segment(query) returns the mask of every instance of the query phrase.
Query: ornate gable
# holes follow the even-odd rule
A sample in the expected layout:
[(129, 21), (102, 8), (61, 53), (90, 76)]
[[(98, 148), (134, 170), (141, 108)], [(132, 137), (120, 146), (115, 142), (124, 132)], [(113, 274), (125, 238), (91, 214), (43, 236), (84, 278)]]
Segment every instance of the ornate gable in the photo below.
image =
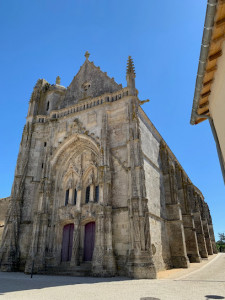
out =
[(117, 84), (114, 79), (107, 76), (106, 73), (102, 72), (99, 67), (96, 67), (93, 62), (88, 61), (89, 53), (86, 52), (85, 57), (87, 58), (77, 74), (73, 79), (71, 83), (67, 89), (66, 98), (65, 96), (64, 107), (78, 102), (88, 98), (97, 97), (103, 94), (115, 92), (121, 89), (122, 85)]

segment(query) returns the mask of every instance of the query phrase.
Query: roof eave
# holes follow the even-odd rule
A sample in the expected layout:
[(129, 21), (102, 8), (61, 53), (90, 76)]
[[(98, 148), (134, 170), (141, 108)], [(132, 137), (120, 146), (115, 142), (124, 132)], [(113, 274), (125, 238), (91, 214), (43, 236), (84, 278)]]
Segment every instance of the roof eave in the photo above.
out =
[(208, 58), (209, 50), (212, 34), (214, 23), (218, 2), (218, 0), (208, 0), (207, 4), (207, 8), (204, 27), (200, 55), (198, 69), (196, 80), (194, 96), (192, 110), (191, 119), (190, 121), (191, 125), (197, 124), (196, 123), (196, 119), (198, 115), (197, 111), (199, 104), (203, 82), (207, 62)]

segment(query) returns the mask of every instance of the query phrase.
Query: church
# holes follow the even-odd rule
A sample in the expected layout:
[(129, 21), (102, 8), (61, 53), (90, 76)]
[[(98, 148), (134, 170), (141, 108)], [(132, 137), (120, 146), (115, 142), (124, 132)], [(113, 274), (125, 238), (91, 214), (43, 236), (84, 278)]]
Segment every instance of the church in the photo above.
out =
[(191, 181), (174, 155), (140, 106), (147, 101), (139, 100), (135, 82), (135, 72), (132, 58), (128, 57), (126, 76), (127, 86), (123, 87), (94, 65), (89, 59), (90, 54), (86, 51), (84, 63), (67, 88), (60, 84), (60, 77), (56, 77), (56, 84), (51, 84), (42, 78), (38, 80), (33, 90), (29, 104), (29, 108), (20, 146), (13, 185), (5, 220), (0, 252), (0, 267), (2, 271), (22, 271), (26, 273), (53, 274), (62, 274), (78, 276), (127, 276), (133, 278), (156, 278), (158, 271), (173, 268), (187, 268), (191, 262), (198, 262), (217, 252), (210, 212), (201, 192)]

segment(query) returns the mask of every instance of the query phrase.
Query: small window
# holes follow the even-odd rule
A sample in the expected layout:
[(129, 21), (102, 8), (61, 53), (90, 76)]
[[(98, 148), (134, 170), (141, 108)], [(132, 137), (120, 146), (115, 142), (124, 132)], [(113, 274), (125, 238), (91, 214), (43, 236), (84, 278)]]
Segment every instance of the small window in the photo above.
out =
[(42, 170), (44, 166), (44, 163), (42, 163)]
[(74, 193), (74, 205), (76, 205), (77, 197), (77, 190), (75, 188)]
[(44, 147), (46, 147), (47, 143), (48, 142), (44, 142)]
[(96, 186), (95, 189), (95, 202), (98, 202), (99, 200), (99, 186)]
[(66, 190), (65, 201), (65, 206), (69, 205), (68, 204), (69, 198), (69, 190), (70, 189)]
[(90, 198), (90, 187), (89, 185), (86, 189), (86, 192), (85, 203), (88, 203)]
[(49, 100), (47, 103), (47, 109), (46, 109), (48, 112), (49, 108)]

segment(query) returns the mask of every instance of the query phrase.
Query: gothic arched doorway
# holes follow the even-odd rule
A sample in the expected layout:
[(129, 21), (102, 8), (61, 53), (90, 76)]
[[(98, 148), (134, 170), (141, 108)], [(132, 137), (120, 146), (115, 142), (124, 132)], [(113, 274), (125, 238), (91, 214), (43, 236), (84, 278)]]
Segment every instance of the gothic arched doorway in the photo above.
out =
[(95, 222), (90, 222), (85, 225), (84, 248), (84, 261), (91, 261), (92, 259), (94, 249), (95, 237)]
[(64, 226), (63, 231), (62, 248), (62, 256), (61, 258), (62, 262), (70, 261), (71, 260), (72, 252), (73, 240), (74, 224), (71, 223)]

